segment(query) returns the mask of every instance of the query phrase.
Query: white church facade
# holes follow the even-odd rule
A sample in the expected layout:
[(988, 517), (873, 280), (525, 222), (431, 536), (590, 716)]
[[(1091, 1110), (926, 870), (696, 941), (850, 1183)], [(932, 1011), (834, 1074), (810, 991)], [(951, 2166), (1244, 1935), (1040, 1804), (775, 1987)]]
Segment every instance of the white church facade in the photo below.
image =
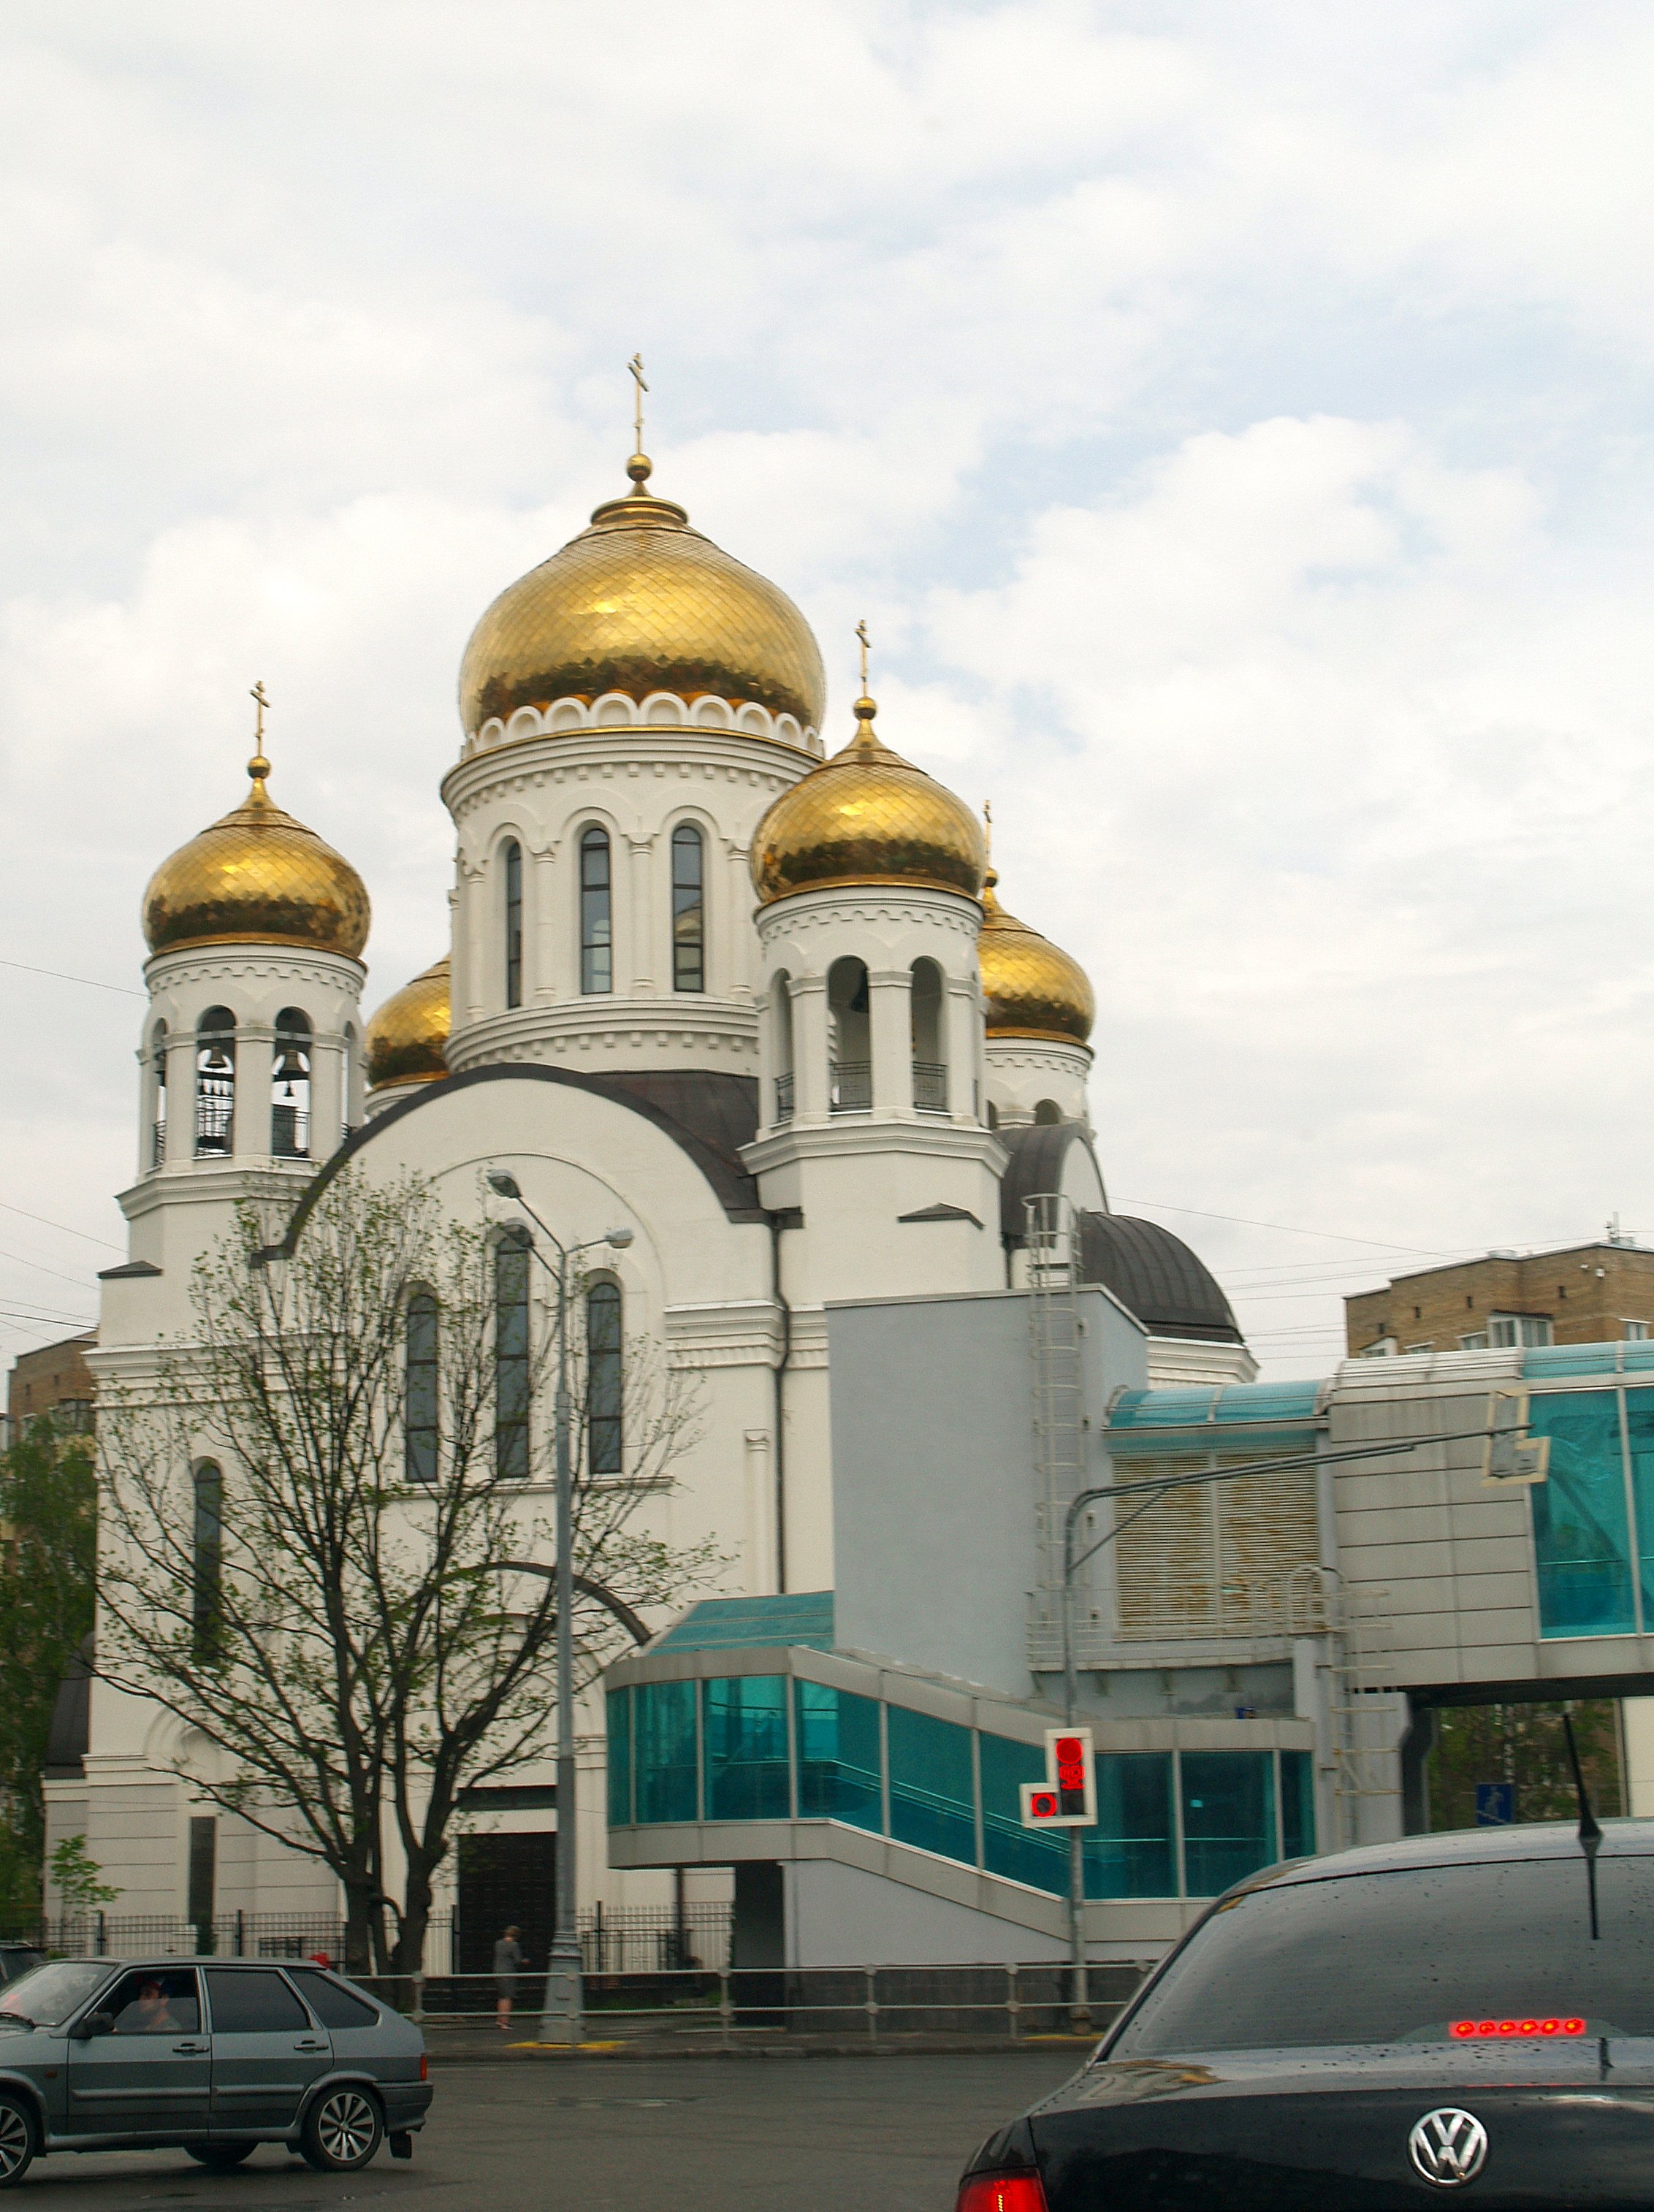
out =
[[(1023, 1298), (1025, 1201), (1057, 1194), (1073, 1227), (1074, 1273), (1123, 1332), (1116, 1382), (1224, 1390), (1256, 1372), (1220, 1290), (1175, 1237), (1110, 1212), (1087, 1112), (1093, 994), (1077, 963), (999, 905), (982, 827), (970, 807), (885, 744), (864, 683), (848, 743), (830, 754), (824, 665), (812, 631), (786, 595), (695, 531), (683, 508), (654, 493), (640, 453), (629, 492), (597, 507), (588, 530), (501, 594), (478, 621), (461, 666), (459, 756), (441, 786), (457, 835), (453, 886), (434, 964), (363, 1018), (369, 898), (351, 864), (271, 800), (261, 744), (247, 799), (162, 863), (145, 894), (148, 1004), (140, 1044), (137, 1173), (123, 1194), (131, 1255), (105, 1274), (95, 1368), (101, 1384), (138, 1389), (191, 1328), (191, 1273), (247, 1194), (289, 1187), (294, 1204), (349, 1160), (372, 1176), (429, 1176), (459, 1217), (474, 1218), (486, 1172), (503, 1170), (569, 1244), (632, 1231), (604, 1265), (622, 1347), (647, 1341), (696, 1383), (702, 1415), (672, 1482), (643, 1502), (642, 1525), (671, 1543), (715, 1547), (730, 1601), (829, 1592), (875, 1522), (836, 1494), (836, 1449), (857, 1335), (834, 1321), (844, 1310)], [(174, 1719), (94, 1678), (85, 1732), (47, 1784), (52, 1836), (82, 1833), (125, 1914), (216, 1918), (331, 1911), (337, 1900), (325, 1871), (192, 1796)], [(672, 1858), (610, 1837), (603, 1698), (583, 1709), (580, 1856), (583, 1904), (618, 1908), (667, 1898), (672, 1864), (696, 1863), (704, 1896), (729, 1881), (684, 1839)], [(477, 1832), (552, 1832), (548, 1789), (530, 1780), (472, 1817)], [(1027, 1664), (995, 1692), (1033, 1714), (1045, 1692)], [(1037, 1575), (1013, 1545), (1005, 1571), (1019, 1617)]]

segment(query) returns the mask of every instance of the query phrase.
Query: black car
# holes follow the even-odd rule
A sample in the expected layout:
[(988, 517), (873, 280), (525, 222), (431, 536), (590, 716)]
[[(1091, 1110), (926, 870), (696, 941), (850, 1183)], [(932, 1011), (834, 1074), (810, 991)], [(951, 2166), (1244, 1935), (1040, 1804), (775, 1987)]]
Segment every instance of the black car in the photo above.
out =
[(1143, 1986), (1085, 2067), (1063, 2087), (988, 2141), (964, 2175), (959, 2212), (1393, 2212), (1454, 2199), (1483, 2212), (1647, 2212), (1654, 2204), (1654, 1820), (1608, 1822), (1593, 1852), (1572, 1826), (1509, 1827), (1426, 1837), (1287, 1863), (1247, 1880), (1217, 1901)]

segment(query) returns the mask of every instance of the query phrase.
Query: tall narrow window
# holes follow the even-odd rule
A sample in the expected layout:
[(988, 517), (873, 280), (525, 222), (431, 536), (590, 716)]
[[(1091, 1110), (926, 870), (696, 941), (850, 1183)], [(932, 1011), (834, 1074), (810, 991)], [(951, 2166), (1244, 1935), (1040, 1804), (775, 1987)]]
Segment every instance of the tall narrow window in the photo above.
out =
[(622, 1473), (623, 1364), (621, 1292), (617, 1284), (605, 1279), (592, 1284), (587, 1297), (588, 1472), (594, 1475)]
[(298, 1008), (286, 1007), (276, 1017), (271, 1101), (271, 1152), (275, 1158), (301, 1159), (309, 1157), (312, 1048), (311, 1027), (307, 1015)]
[(154, 1104), (152, 1127), (152, 1166), (160, 1167), (165, 1160), (167, 1107), (167, 1028), (164, 1021), (156, 1023), (151, 1039), (151, 1059), (154, 1089)]
[(607, 994), (612, 990), (612, 934), (611, 850), (608, 835), (595, 825), (583, 832), (580, 848), (581, 870), (580, 915), (581, 927), (581, 987), (583, 994)]
[(359, 1064), (356, 1033), (352, 1024), (347, 1024), (344, 1032), (344, 1050), (341, 1074), (341, 1141), (348, 1141), (354, 1132), (353, 1115), (357, 1092)]
[(436, 1298), (423, 1290), (409, 1298), (406, 1320), (404, 1438), (406, 1477), (410, 1482), (430, 1484), (437, 1480), (440, 1435), (439, 1389), (439, 1312)]
[(830, 1067), (829, 1109), (834, 1114), (868, 1111), (873, 1103), (868, 979), (866, 966), (859, 958), (846, 956), (834, 962), (829, 972)]
[(530, 1356), (529, 1238), (527, 1231), (514, 1226), (504, 1231), (496, 1250), (496, 1472), (502, 1480), (526, 1480), (529, 1471)]
[(505, 901), (505, 965), (506, 1003), (508, 1007), (520, 1006), (522, 1000), (522, 864), (520, 845), (513, 839), (503, 847)]
[(794, 1110), (794, 1062), (793, 1012), (789, 976), (784, 970), (775, 976), (772, 988), (775, 1101), (775, 1119), (778, 1123), (792, 1119)]
[(672, 897), (673, 945), (673, 984), (675, 991), (698, 993), (705, 990), (705, 927), (703, 842), (700, 829), (686, 822), (674, 828), (672, 841)]
[(194, 1473), (192, 1597), (192, 1654), (197, 1662), (210, 1662), (218, 1656), (222, 1638), (222, 1475), (217, 1465), (205, 1462)]
[(220, 1006), (207, 1009), (197, 1024), (195, 1152), (198, 1156), (228, 1156), (233, 1152), (235, 1084), (235, 1018), (229, 1009)]

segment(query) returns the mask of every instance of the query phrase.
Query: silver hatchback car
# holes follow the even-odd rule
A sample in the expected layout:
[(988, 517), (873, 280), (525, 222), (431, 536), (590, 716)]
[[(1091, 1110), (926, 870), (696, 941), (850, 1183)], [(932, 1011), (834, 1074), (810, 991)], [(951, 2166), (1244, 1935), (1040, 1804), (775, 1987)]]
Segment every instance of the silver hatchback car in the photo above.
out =
[(153, 1961), (61, 1960), (43, 1964), (0, 1991), (0, 2189), (17, 2185), (36, 2157), (51, 2152), (179, 2147), (204, 2166), (223, 2171), (240, 2165), (261, 2142), (289, 2145), (319, 2170), (349, 2173), (365, 2166), (388, 2137), (392, 2156), (407, 2158), (432, 2100), (423, 2038), (417, 2027), (330, 1972), (313, 1964), (177, 1960)]

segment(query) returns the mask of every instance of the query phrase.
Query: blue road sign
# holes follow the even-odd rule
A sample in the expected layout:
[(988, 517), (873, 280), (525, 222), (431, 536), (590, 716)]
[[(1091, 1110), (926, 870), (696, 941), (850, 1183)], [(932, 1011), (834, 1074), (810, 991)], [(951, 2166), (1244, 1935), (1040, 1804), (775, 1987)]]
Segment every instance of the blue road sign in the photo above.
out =
[(1515, 1784), (1508, 1781), (1475, 1784), (1475, 1825), (1480, 1826), (1511, 1825), (1515, 1821)]

